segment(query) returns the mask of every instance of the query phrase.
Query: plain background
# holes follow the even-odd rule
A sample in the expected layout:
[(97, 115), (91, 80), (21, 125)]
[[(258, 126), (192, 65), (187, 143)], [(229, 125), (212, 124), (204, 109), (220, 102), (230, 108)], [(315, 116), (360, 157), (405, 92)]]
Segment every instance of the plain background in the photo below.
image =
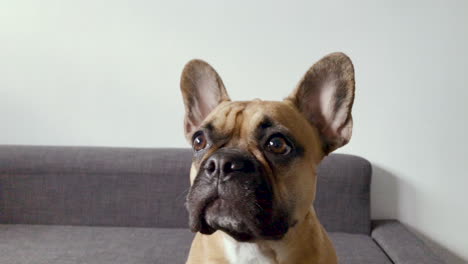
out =
[(397, 218), (407, 225), (446, 258), (449, 263), (468, 263), (468, 163), (467, 159), (468, 111), (468, 1), (253, 1), (241, 0), (225, 2), (217, 1), (52, 1), (0, 1), (0, 144), (129, 146), (134, 147), (187, 147), (183, 134), (183, 108), (179, 87), (180, 72), (187, 61), (193, 58), (204, 58), (218, 70), (234, 100), (244, 100), (256, 98), (279, 100), (288, 95), (305, 71), (316, 61), (330, 52), (343, 51), (351, 57), (355, 65), (357, 88), (353, 113), (355, 124), (351, 143), (338, 151), (362, 156), (374, 163), (374, 177), (372, 189), (372, 218)]

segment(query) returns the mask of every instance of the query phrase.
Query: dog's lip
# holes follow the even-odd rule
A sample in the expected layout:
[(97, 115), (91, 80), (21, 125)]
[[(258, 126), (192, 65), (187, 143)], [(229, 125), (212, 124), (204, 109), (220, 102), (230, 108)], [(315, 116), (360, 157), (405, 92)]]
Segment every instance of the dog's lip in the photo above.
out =
[[(294, 226), (296, 223), (293, 222), (291, 226), (288, 223), (288, 227), (283, 232), (271, 234), (263, 234), (262, 230), (248, 222), (243, 223), (247, 229), (241, 232), (237, 231), (234, 229), (227, 229), (220, 226), (215, 225), (213, 226), (207, 222), (209, 217), (207, 214), (210, 209), (222, 210), (225, 203), (229, 203), (229, 200), (224, 199), (218, 195), (213, 195), (213, 196), (206, 198), (202, 203), (194, 215), (190, 216), (195, 218), (192, 219), (192, 224), (190, 228), (192, 232), (199, 232), (206, 235), (211, 235), (217, 230), (221, 230), (229, 234), (239, 241), (249, 241), (256, 238), (261, 239), (274, 240), (278, 240), (283, 238), (289, 228)], [(272, 224), (275, 226), (277, 224)], [(218, 207), (220, 208), (213, 208)]]
[(213, 198), (208, 200), (203, 207), (201, 211), (201, 216), (205, 217), (206, 212), (210, 207), (214, 206), (220, 202), (221, 198), (219, 198), (219, 196)]
[(190, 218), (194, 218), (190, 221), (191, 223), (190, 228), (192, 232), (200, 232), (208, 234), (215, 232), (211, 228), (206, 222), (205, 219), (207, 209), (213, 205), (219, 198), (219, 197), (218, 193), (214, 195), (206, 198), (203, 202), (199, 202), (199, 204), (195, 206), (198, 207), (195, 211), (194, 209), (194, 214), (190, 214)]

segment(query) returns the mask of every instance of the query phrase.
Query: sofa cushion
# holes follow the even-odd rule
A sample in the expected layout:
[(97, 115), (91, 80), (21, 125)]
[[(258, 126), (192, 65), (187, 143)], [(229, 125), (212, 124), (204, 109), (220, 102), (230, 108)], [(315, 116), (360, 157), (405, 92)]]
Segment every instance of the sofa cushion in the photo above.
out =
[(79, 263), (100, 264), (166, 264), (171, 263), (176, 264), (185, 262), (193, 235), (188, 229), (164, 228), (133, 228), (101, 227), (41, 225), (0, 225), (0, 263), (17, 264), (75, 264)]
[[(0, 225), (0, 263), (19, 264), (73, 264), (80, 263), (113, 264), (181, 264), (185, 262), (194, 235), (188, 229), (170, 228), (148, 228), (102, 227), (43, 225)], [(359, 234), (329, 233), (337, 252), (341, 264), (392, 264), (386, 256), (369, 236)]]
[(340, 264), (386, 264), (393, 264), (386, 255), (380, 248), (372, 239), (370, 236), (361, 234), (335, 233), (329, 233), (331, 239), (337, 252), (338, 258)]
[(443, 263), (445, 262), (426, 245), (424, 241), (419, 238), (400, 222), (396, 220), (373, 220), (373, 228), (371, 236), (375, 241), (386, 253), (393, 262), (401, 264), (422, 263), (426, 264)]

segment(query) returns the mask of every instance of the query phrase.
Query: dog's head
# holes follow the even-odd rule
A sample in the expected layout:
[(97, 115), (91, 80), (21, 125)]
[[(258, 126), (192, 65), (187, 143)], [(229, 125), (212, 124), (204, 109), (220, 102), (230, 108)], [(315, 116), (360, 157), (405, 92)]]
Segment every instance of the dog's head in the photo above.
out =
[(221, 79), (214, 69), (207, 63), (199, 60), (190, 61), (185, 67), (181, 79), (181, 88), (186, 109), (185, 124), (185, 134), (193, 148), (193, 162), (190, 175), (191, 187), (187, 197), (187, 208), (189, 212), (189, 224), (192, 231), (210, 235), (217, 230), (222, 230), (239, 241), (249, 241), (257, 239), (281, 239), (296, 222), (303, 220), (310, 208), (315, 197), (316, 183), (315, 167), (325, 155), (348, 142), (351, 136), (352, 126), (351, 110), (354, 97), (354, 70), (350, 59), (342, 53), (334, 53), (323, 58), (309, 69), (290, 96), (282, 101), (264, 101), (258, 100), (238, 102), (230, 100)]

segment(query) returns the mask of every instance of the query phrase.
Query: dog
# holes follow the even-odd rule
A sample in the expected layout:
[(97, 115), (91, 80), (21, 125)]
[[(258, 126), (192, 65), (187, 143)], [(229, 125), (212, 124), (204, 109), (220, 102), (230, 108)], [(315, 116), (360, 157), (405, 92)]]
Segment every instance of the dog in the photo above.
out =
[(185, 106), (184, 128), (186, 137), (193, 147), (193, 161), (190, 172), (190, 187), (186, 201), (191, 231), (196, 232), (186, 264), (199, 264), (226, 263), (232, 264), (259, 263), (291, 264), (298, 263), (338, 264), (336, 252), (326, 232), (320, 223), (312, 205), (315, 198), (316, 188), (316, 167), (326, 155), (347, 143), (351, 138), (353, 122), (351, 113), (355, 89), (354, 68), (350, 59), (344, 53), (332, 53), (322, 58), (307, 71), (291, 94), (282, 101), (264, 101), (257, 99), (250, 101), (231, 101), (219, 75), (209, 64), (201, 60), (192, 60), (186, 64), (181, 77), (181, 89)]

